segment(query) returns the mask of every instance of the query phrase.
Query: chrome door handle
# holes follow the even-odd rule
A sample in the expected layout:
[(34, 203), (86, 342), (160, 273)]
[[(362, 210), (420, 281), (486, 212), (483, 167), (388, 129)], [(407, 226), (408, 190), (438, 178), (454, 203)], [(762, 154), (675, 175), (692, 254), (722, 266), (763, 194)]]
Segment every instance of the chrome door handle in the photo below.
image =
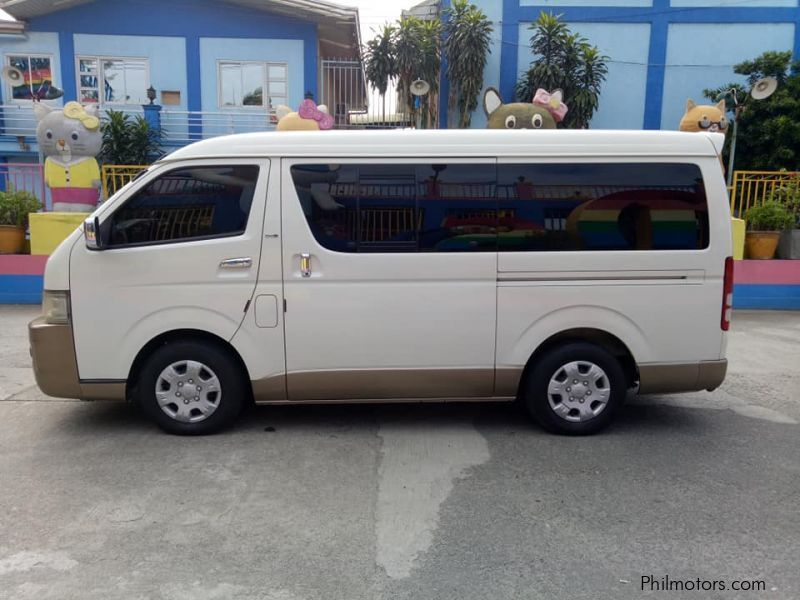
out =
[(309, 253), (301, 253), (300, 257), (301, 257), (300, 265), (301, 275), (303, 278), (307, 278), (311, 277), (311, 261)]
[(221, 261), (219, 265), (220, 269), (249, 269), (252, 265), (252, 258), (248, 257), (241, 257), (239, 258), (232, 258)]

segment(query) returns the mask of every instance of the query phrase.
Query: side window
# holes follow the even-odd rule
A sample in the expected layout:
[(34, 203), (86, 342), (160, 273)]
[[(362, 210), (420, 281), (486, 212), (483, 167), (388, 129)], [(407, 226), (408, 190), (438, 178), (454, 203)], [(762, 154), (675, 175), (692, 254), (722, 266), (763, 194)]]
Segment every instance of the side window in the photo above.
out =
[(426, 252), (476, 252), (496, 250), (498, 219), (496, 196), (496, 166), (492, 164), (448, 164), (421, 165), (416, 168), (419, 193), (419, 206), (423, 219), (420, 234), (420, 250)]
[(681, 163), (581, 163), (577, 164), (506, 164), (498, 166), (498, 196), (500, 219), (498, 245), (499, 251), (693, 250), (706, 248), (708, 244), (708, 209), (701, 172), (697, 165)]
[(206, 166), (173, 170), (157, 178), (125, 203), (111, 218), (110, 246), (138, 244), (164, 243), (243, 234), (245, 230), (253, 198), (259, 170), (257, 166)]
[(310, 164), (293, 166), (291, 172), (297, 195), (311, 231), (319, 244), (328, 249), (343, 252), (375, 253), (494, 251), (497, 225), (496, 192), (496, 169), (494, 164), (369, 164), (355, 165)]

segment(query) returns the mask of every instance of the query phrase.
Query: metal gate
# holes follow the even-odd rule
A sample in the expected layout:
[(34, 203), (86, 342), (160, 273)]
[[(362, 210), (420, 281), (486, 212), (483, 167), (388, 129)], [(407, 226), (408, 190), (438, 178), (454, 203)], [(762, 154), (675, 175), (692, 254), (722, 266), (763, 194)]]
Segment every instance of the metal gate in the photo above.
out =
[(319, 103), (326, 105), (334, 118), (335, 128), (391, 128), (408, 126), (410, 122), (407, 116), (398, 115), (395, 88), (392, 84), (385, 98), (368, 86), (363, 69), (363, 64), (360, 60), (328, 58), (321, 61), (321, 69)]

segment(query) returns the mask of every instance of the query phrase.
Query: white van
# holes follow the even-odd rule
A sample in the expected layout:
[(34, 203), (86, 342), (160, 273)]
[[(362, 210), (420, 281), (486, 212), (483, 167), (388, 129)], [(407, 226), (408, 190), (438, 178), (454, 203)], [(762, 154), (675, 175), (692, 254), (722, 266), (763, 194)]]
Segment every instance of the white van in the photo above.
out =
[(108, 200), (50, 256), (45, 273), (44, 314), (29, 326), (36, 379), (44, 393), (60, 397), (133, 400), (166, 431), (183, 434), (211, 433), (233, 423), (244, 404), (400, 401), (509, 401), (519, 398), (547, 430), (571, 434), (593, 433), (609, 423), (631, 388), (645, 394), (715, 389), (723, 380), (732, 280), (730, 214), (719, 159), (722, 135), (634, 131), (455, 130), (451, 131), (348, 131), (244, 134), (201, 141), (166, 156)]

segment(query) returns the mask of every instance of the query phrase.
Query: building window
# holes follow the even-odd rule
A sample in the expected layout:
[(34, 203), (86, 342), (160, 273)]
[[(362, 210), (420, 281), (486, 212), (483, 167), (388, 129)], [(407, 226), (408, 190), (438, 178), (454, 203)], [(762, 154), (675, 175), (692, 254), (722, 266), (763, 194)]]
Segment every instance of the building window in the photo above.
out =
[(220, 107), (264, 107), (271, 111), (281, 104), (287, 104), (288, 88), (288, 69), (286, 63), (229, 61), (218, 62), (219, 102)]
[(82, 103), (91, 103), (129, 105), (147, 104), (146, 90), (150, 86), (149, 75), (149, 61), (143, 58), (80, 56), (77, 58), (78, 100)]
[(16, 69), (22, 74), (22, 78), (16, 82), (7, 84), (9, 90), (8, 97), (13, 101), (29, 101), (33, 98), (47, 99), (49, 90), (53, 86), (52, 67), (52, 57), (48, 55), (13, 54), (6, 56), (6, 66)]

